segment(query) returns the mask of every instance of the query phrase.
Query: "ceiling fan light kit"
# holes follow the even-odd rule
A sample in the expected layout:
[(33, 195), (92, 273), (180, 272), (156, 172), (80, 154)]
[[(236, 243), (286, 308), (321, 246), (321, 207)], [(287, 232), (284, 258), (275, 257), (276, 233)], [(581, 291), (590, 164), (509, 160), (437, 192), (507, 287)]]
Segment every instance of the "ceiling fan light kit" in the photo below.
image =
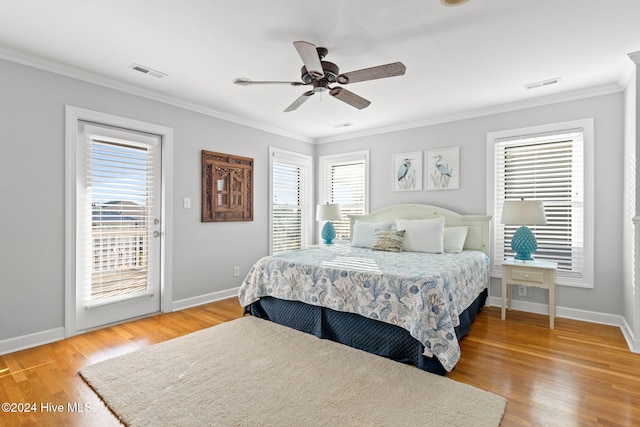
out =
[(310, 85), (312, 89), (304, 93), (283, 111), (287, 112), (294, 111), (313, 95), (317, 92), (324, 92), (328, 91), (331, 96), (357, 109), (363, 109), (370, 105), (370, 101), (358, 95), (339, 86), (332, 87), (328, 85), (336, 82), (342, 85), (371, 80), (404, 75), (407, 68), (401, 62), (397, 62), (339, 74), (339, 68), (336, 64), (323, 60), (328, 53), (327, 49), (323, 47), (317, 47), (311, 43), (304, 41), (297, 41), (293, 43), (304, 65), (301, 70), (301, 82), (273, 81), (256, 81), (246, 78), (234, 78), (234, 84), (246, 86), (256, 84), (287, 84), (295, 86)]

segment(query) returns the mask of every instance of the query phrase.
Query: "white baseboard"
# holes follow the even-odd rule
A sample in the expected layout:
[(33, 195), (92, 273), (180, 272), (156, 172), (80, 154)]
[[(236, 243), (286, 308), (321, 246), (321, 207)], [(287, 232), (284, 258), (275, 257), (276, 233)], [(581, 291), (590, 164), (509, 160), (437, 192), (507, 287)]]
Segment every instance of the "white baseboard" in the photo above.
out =
[(640, 353), (640, 340), (635, 338), (632, 329), (624, 318), (624, 324), (621, 328), (624, 337), (630, 349), (634, 353)]
[(185, 299), (173, 302), (172, 306), (172, 310), (176, 311), (216, 301), (233, 297), (238, 295), (239, 287), (229, 289), (215, 292), (195, 297)]
[[(622, 316), (568, 308), (564, 307), (557, 307), (556, 312), (558, 317), (568, 318), (587, 322), (618, 326), (621, 330), (631, 352), (640, 354), (640, 340), (636, 339), (629, 325)], [(65, 331), (63, 326), (45, 331), (29, 334), (0, 341), (0, 355), (2, 355), (61, 340), (65, 338)], [(236, 296), (239, 288), (238, 287), (172, 302), (172, 310), (176, 311)], [(548, 305), (517, 300), (512, 300), (512, 309), (540, 314), (549, 314)], [(501, 297), (488, 297), (486, 305), (501, 307)]]
[[(61, 327), (53, 329), (2, 340), (0, 340), (0, 355), (3, 355), (65, 339), (65, 328)], [(172, 311), (176, 311), (203, 304), (237, 296), (239, 287), (211, 293), (196, 297), (175, 301), (171, 305)]]
[[(636, 353), (640, 353), (640, 341), (634, 339), (632, 331), (630, 327), (623, 316), (596, 312), (563, 307), (556, 307), (556, 316), (575, 320), (620, 327), (622, 333), (626, 341), (631, 352)], [(545, 304), (535, 303), (512, 299), (512, 309), (539, 314), (549, 314), (549, 306)], [(489, 297), (487, 300), (487, 305), (501, 307), (502, 303), (501, 297)]]
[[(556, 306), (556, 316), (559, 317), (589, 322), (614, 326), (623, 326), (624, 320), (622, 316), (576, 309)], [(547, 304), (543, 304), (513, 299), (512, 302), (512, 309), (539, 314), (549, 314), (549, 308)], [(501, 307), (501, 297), (490, 297), (487, 301), (487, 305)]]
[(65, 330), (63, 326), (45, 331), (38, 332), (17, 337), (6, 339), (0, 341), (0, 355), (11, 353), (49, 343), (59, 341), (65, 338)]

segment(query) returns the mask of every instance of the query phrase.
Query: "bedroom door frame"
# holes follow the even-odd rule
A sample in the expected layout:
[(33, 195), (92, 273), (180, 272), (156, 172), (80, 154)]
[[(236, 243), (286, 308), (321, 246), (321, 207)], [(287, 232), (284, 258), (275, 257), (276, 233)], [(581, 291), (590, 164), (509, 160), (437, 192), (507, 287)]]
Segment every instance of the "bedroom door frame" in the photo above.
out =
[(79, 330), (76, 318), (77, 295), (76, 258), (76, 205), (77, 201), (76, 184), (78, 167), (77, 160), (77, 154), (79, 139), (78, 127), (81, 122), (90, 122), (158, 135), (161, 139), (161, 172), (162, 190), (161, 194), (162, 202), (160, 207), (162, 220), (160, 232), (162, 237), (160, 243), (160, 312), (172, 312), (172, 209), (172, 196), (173, 168), (172, 164), (173, 154), (173, 129), (168, 127), (67, 105), (65, 109), (65, 142), (66, 146), (65, 165), (65, 320), (65, 336), (70, 337), (86, 330)]

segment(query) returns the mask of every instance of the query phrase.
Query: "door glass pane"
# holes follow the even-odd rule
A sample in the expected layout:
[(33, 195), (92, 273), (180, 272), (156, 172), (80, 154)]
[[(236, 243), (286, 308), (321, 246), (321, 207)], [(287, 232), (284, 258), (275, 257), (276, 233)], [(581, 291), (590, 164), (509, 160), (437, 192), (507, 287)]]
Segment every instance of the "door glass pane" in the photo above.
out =
[(151, 157), (146, 147), (135, 146), (96, 140), (92, 140), (90, 151), (90, 170), (88, 186), (91, 192), (91, 202), (92, 218), (91, 222), (92, 264), (90, 300), (95, 300), (146, 291), (148, 287), (150, 216), (149, 202), (151, 198), (152, 178), (149, 168)]

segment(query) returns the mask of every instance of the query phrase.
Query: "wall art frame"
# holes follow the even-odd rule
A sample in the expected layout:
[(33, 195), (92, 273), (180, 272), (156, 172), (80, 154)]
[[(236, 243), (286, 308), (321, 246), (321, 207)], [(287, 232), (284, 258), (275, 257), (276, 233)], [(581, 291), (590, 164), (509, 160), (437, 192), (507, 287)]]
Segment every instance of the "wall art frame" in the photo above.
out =
[(399, 153), (393, 155), (392, 160), (392, 191), (417, 191), (422, 190), (423, 163), (422, 151)]
[(202, 150), (201, 158), (202, 178), (202, 189), (201, 222), (253, 221), (253, 159), (244, 157), (209, 151)]
[(426, 177), (426, 190), (444, 190), (459, 189), (460, 185), (460, 147), (456, 146), (434, 150), (425, 151)]

